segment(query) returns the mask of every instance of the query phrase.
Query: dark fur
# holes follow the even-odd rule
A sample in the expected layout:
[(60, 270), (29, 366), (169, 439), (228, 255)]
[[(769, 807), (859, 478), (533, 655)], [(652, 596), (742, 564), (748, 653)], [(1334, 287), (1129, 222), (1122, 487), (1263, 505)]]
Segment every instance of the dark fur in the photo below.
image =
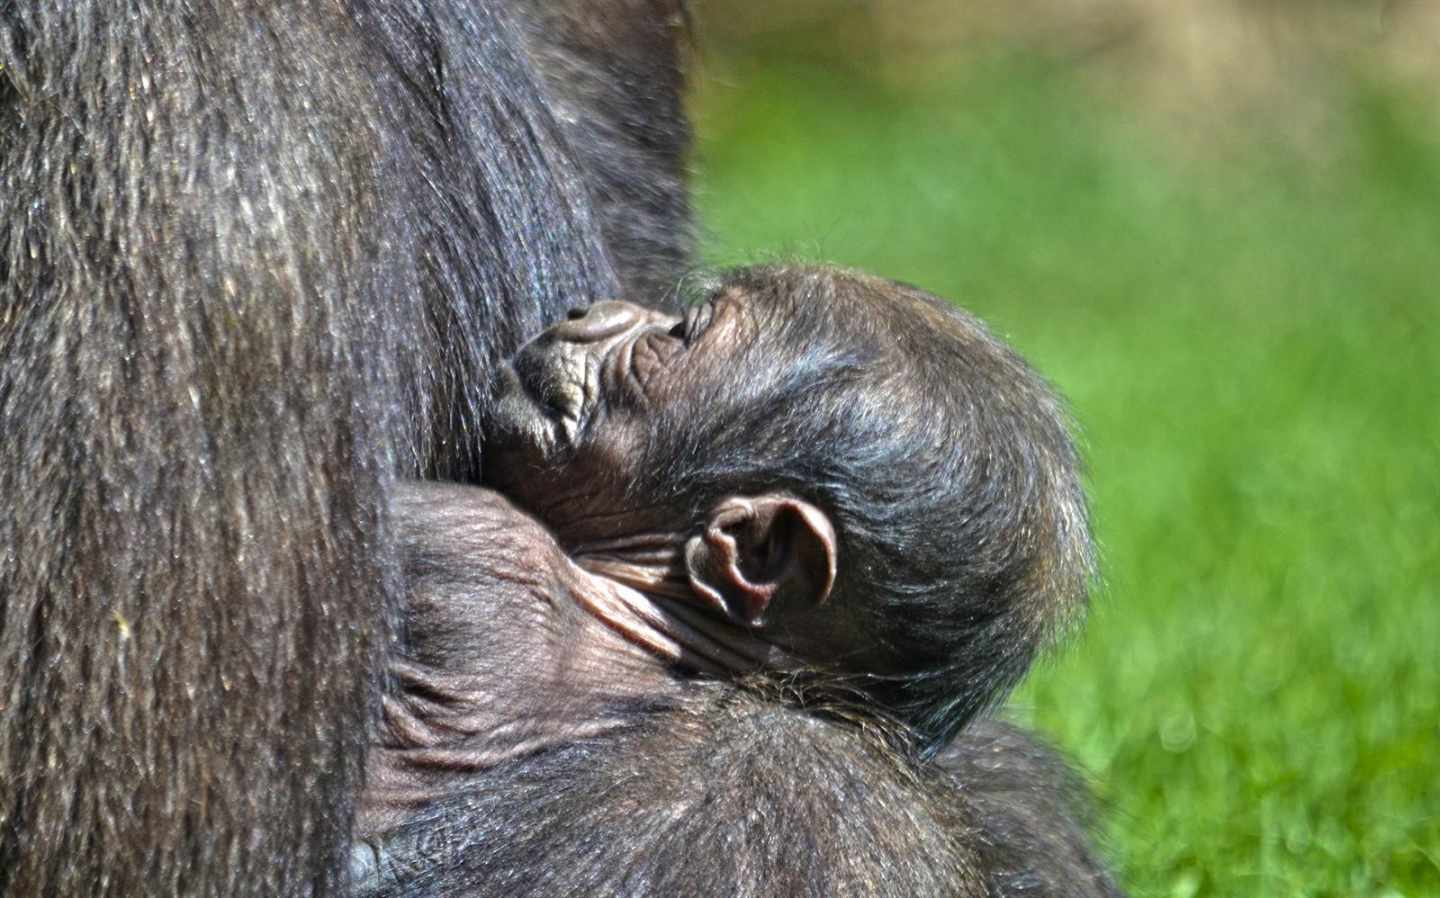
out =
[(678, 407), (680, 419), (657, 416), (632, 500), (636, 508), (665, 503), (701, 516), (723, 496), (779, 491), (804, 497), (830, 515), (841, 538), (833, 616), (852, 613), (865, 642), (880, 648), (860, 662), (855, 685), (920, 732), (932, 749), (948, 743), (973, 716), (1004, 698), (1042, 650), (1083, 615), (1094, 564), (1080, 464), (1061, 402), (1045, 381), (976, 319), (918, 289), (849, 271), (810, 266), (769, 266), (725, 274), (718, 291), (739, 291), (754, 297), (755, 335), (732, 365), (744, 374)]
[(687, 59), (688, 16), (682, 0), (521, 0), (528, 13), (527, 42), (554, 98), (564, 133), (583, 167), (606, 243), (620, 271), (622, 297), (641, 304), (660, 305), (672, 303), (677, 276), (689, 264), (693, 251), (687, 169), (691, 135), (681, 106)]
[[(390, 639), (396, 580), (384, 500), (396, 473), (475, 478), (480, 420), (495, 360), (568, 306), (624, 288), (649, 294), (670, 282), (689, 250), (673, 8), (634, 0), (525, 7), (523, 22), (491, 0), (161, 4), (81, 1), (0, 6), (0, 503), (0, 895), (333, 895), (342, 871), (373, 673)], [(1058, 804), (1053, 768), (1020, 744), (1004, 770), (1034, 791), (945, 787), (938, 769), (919, 777), (877, 741), (741, 694), (710, 689), (660, 710), (629, 708), (626, 731), (529, 758), (414, 828), (441, 863), (407, 891), (600, 894), (616, 883), (659, 894), (763, 891), (824, 894), (951, 894), (1034, 868), (1046, 884), (1089, 866), (1045, 865), (1081, 842)]]
[[(0, 5), (0, 504), (0, 865), (0, 895), (332, 895), (341, 881), (370, 695), (396, 592), (384, 497), (395, 473), (476, 476), (479, 421), (496, 359), (566, 308), (619, 287), (583, 177), (637, 165), (635, 155), (607, 168), (601, 149), (574, 163), (508, 11), (490, 0), (166, 4), (152, 0), (123, 5), (77, 2)], [(614, 110), (565, 106), (582, 117), (574, 131), (609, 131), (629, 108), (620, 89)], [(612, 22), (613, 56), (632, 57), (619, 43), (652, 29), (631, 19)], [(649, 239), (662, 243), (684, 206), (654, 213)], [(555, 37), (555, 58), (593, 38)], [(682, 226), (665, 260), (684, 257)], [(664, 268), (636, 265), (640, 281)]]
[(714, 684), (692, 684), (692, 688), (645, 711), (630, 708), (631, 728), (534, 756), (490, 771), (474, 789), (432, 809), (386, 839), (382, 852), (357, 851), (358, 896), (369, 898), (453, 898), (616, 895), (852, 898), (1115, 898), (1121, 894), (1089, 846), (1082, 795), (1064, 763), (1021, 731), (990, 720), (976, 720), (935, 764), (919, 767), (894, 753), (881, 732), (855, 728), (787, 709), (772, 699)]
[(1102, 863), (1089, 837), (1095, 816), (1086, 784), (1067, 766), (1063, 758), (1019, 728), (983, 718), (971, 724), (935, 761), (946, 772), (973, 826), (971, 840), (991, 896), (1064, 896), (1068, 898), (1098, 898), (1124, 895)]

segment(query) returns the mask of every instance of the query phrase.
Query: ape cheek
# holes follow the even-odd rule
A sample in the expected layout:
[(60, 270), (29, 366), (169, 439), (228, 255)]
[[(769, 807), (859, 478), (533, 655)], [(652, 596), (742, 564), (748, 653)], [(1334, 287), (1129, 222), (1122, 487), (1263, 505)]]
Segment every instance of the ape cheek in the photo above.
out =
[(670, 379), (673, 368), (684, 355), (685, 347), (681, 340), (664, 333), (650, 332), (638, 339), (632, 352), (631, 377), (638, 383), (638, 392), (647, 405), (652, 406), (665, 400), (665, 388)]
[(508, 494), (550, 527), (562, 544), (573, 546), (601, 535), (613, 535), (617, 528), (623, 528), (625, 519), (632, 508), (646, 503), (634, 494), (632, 487), (637, 481), (643, 453), (642, 441), (638, 437), (639, 427), (634, 419), (610, 414), (592, 428), (589, 437), (566, 462), (520, 479)]

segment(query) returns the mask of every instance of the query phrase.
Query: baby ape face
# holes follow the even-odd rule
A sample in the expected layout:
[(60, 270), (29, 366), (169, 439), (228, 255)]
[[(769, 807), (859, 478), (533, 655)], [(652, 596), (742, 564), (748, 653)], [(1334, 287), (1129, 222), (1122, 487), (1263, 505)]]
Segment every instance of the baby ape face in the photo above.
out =
[(723, 293), (677, 317), (626, 302), (606, 301), (571, 313), (570, 319), (551, 328), (524, 346), (503, 374), (500, 400), (493, 418), (487, 481), (546, 522), (567, 547), (666, 524), (674, 515), (656, 506), (634, 507), (631, 485), (636, 481), (652, 429), (685, 425), (708, 394), (725, 389), (735, 378), (734, 363), (753, 333), (743, 293)]
[[(547, 524), (565, 549), (594, 569), (599, 562), (610, 575), (706, 607), (749, 629), (783, 622), (826, 601), (835, 581), (838, 540), (828, 517), (817, 506), (755, 478), (723, 478), (710, 493), (697, 497), (676, 487), (670, 465), (706, 449), (707, 430), (748, 431), (760, 442), (774, 421), (757, 427), (736, 420), (735, 408), (749, 409), (753, 388), (787, 366), (765, 338), (766, 306), (751, 292), (731, 287), (677, 318), (623, 302), (603, 302), (577, 313), (524, 346), (505, 373), (487, 464), (486, 481)], [(804, 629), (811, 634), (828, 633), (829, 623), (809, 623)], [(724, 450), (716, 453), (735, 460), (753, 459), (749, 453)], [(786, 648), (805, 649), (795, 640), (783, 639)]]

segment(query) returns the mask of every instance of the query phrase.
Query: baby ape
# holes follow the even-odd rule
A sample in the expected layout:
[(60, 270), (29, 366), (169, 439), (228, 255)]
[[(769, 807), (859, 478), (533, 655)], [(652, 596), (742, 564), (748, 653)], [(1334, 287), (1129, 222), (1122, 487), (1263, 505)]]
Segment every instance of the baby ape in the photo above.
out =
[[(398, 661), (361, 815), (362, 835), (384, 835), (384, 850), (362, 849), (359, 870), (367, 888), (392, 894), (724, 893), (743, 894), (1115, 894), (1070, 806), (1064, 767), (1017, 732), (983, 721), (957, 737), (976, 712), (1003, 696), (1051, 634), (1082, 607), (1092, 561), (1076, 459), (1058, 403), (1042, 381), (976, 322), (915, 289), (858, 274), (810, 267), (737, 271), (681, 320), (624, 303), (602, 303), (543, 333), (515, 357), (498, 408), (489, 481), (539, 521), (493, 492), (417, 486), (397, 508), (412, 590), (407, 646)], [(905, 761), (906, 745), (940, 756), (932, 765)], [(819, 705), (855, 728), (808, 714), (794, 704)]]
[(737, 271), (681, 321), (622, 303), (604, 303), (532, 340), (513, 361), (491, 430), (497, 435), (487, 481), (542, 520), (581, 566), (659, 596), (689, 619), (700, 596), (715, 619), (833, 672), (859, 675), (854, 682), (938, 745), (1016, 681), (1055, 627), (1082, 607), (1093, 565), (1086, 509), (1075, 453), (1059, 403), (1043, 381), (978, 322), (916, 289), (852, 272), (798, 267)]

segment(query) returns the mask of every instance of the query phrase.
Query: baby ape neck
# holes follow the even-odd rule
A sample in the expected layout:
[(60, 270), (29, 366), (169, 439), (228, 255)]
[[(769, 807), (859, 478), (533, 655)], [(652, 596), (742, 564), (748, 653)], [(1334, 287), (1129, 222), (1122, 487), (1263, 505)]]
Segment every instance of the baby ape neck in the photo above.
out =
[(679, 570), (681, 538), (641, 535), (585, 545), (568, 554), (543, 524), (491, 490), (436, 484), (409, 484), (397, 488), (392, 517), (402, 546), (408, 588), (406, 644), (390, 658), (387, 690), (369, 758), (369, 780), (357, 825), (359, 833), (377, 832), (472, 780), (475, 773), (548, 748), (635, 724), (637, 706), (658, 707), (685, 688), (680, 668), (725, 677), (783, 662), (783, 654), (757, 636), (706, 611)]
[(645, 533), (577, 546), (571, 555), (580, 579), (572, 593), (581, 607), (631, 644), (643, 649), (665, 663), (716, 676), (732, 676), (784, 664), (786, 656), (777, 646), (761, 638), (755, 631), (735, 625), (707, 611), (689, 583), (682, 564), (683, 539), (672, 533)]

